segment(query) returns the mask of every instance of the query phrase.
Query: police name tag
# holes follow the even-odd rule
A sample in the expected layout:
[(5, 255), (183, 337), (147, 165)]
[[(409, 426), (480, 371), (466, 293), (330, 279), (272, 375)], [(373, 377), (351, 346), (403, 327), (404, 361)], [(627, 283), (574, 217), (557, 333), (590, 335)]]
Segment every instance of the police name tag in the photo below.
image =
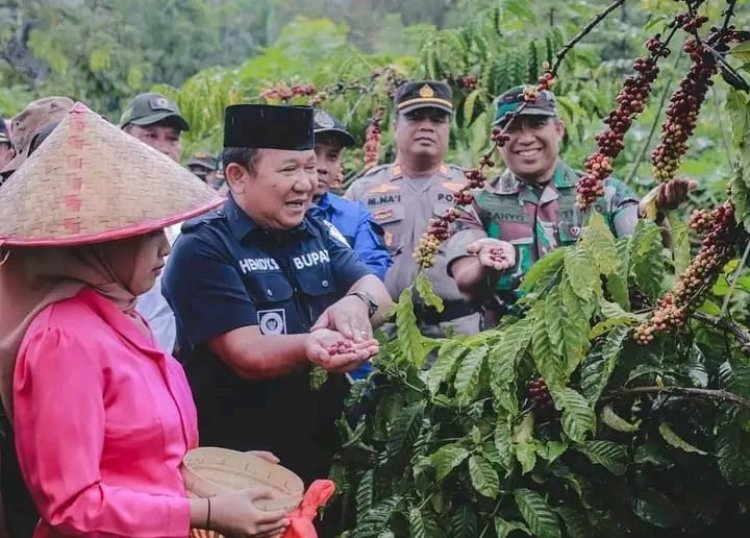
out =
[(261, 310), (257, 312), (258, 323), (261, 334), (266, 335), (276, 335), (287, 334), (286, 318), (284, 309), (274, 309), (270, 310)]

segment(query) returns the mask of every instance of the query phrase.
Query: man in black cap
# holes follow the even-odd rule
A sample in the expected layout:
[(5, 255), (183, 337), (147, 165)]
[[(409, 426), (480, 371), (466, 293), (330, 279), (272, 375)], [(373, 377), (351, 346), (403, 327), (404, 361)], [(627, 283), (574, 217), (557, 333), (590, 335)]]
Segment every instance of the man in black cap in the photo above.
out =
[[(223, 156), (225, 175), (230, 190), (225, 207), (186, 224), (175, 244), (165, 271), (164, 292), (176, 315), (181, 356), (198, 406), (201, 443), (243, 450), (260, 449), (272, 451), (306, 482), (327, 476), (332, 456), (339, 444), (334, 422), (340, 416), (347, 384), (342, 375), (372, 357), (379, 349), (372, 337), (372, 321), (382, 307), (387, 309), (391, 301), (382, 283), (347, 245), (332, 236), (330, 224), (306, 214), (317, 186), (312, 108), (260, 105), (233, 105), (226, 109)], [(320, 391), (310, 388), (310, 370), (317, 365), (331, 374)]]
[(159, 94), (153, 93), (143, 93), (136, 96), (126, 107), (120, 119), (120, 127), (126, 132), (169, 157), (176, 162), (180, 162), (181, 150), (181, 132), (189, 130), (189, 124), (181, 115), (176, 103)]
[[(443, 82), (428, 80), (404, 83), (397, 90), (394, 101), (397, 113), (395, 120), (395, 140), (398, 152), (397, 162), (376, 167), (354, 182), (345, 195), (348, 199), (360, 201), (371, 211), (375, 221), (385, 229), (385, 242), (393, 259), (393, 265), (386, 275), (386, 287), (395, 301), (403, 290), (413, 284), (419, 268), (411, 255), (432, 218), (439, 216), (453, 204), (453, 196), (467, 183), (462, 170), (443, 162), (448, 148), (450, 123), (452, 113), (451, 88)], [(463, 300), (455, 283), (448, 275), (442, 258), (438, 257), (436, 266), (426, 271), (437, 295), (443, 299), (445, 308), (441, 313), (418, 302), (416, 312), (420, 328), (427, 336), (444, 336), (448, 330), (471, 335), (479, 330), (479, 315), (471, 311)]]
[(217, 179), (217, 174), (218, 162), (217, 158), (208, 152), (204, 151), (200, 151), (193, 154), (186, 164), (190, 171), (214, 189), (218, 189), (222, 184), (222, 180)]
[(15, 155), (6, 123), (4, 119), (0, 116), (0, 170), (2, 169), (12, 160)]

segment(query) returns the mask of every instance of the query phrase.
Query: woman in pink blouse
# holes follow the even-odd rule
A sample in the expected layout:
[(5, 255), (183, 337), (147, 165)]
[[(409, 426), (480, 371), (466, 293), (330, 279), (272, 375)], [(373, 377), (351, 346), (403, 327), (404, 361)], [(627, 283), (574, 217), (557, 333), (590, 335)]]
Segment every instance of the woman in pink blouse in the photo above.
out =
[(260, 511), (252, 502), (270, 493), (260, 488), (204, 499), (187, 499), (179, 468), (186, 451), (198, 445), (196, 411), (181, 365), (160, 350), (144, 320), (135, 311), (136, 297), (152, 287), (170, 249), (162, 228), (208, 211), (221, 203), (212, 190), (166, 158), (106, 122), (81, 105), (76, 106), (50, 137), (0, 190), (0, 246), (3, 252), (0, 273), (0, 395), (13, 424), (20, 467), (41, 516), (34, 537), (72, 536), (187, 537), (192, 527), (214, 530), (228, 536), (270, 537), (280, 535), (288, 523), (283, 513)]

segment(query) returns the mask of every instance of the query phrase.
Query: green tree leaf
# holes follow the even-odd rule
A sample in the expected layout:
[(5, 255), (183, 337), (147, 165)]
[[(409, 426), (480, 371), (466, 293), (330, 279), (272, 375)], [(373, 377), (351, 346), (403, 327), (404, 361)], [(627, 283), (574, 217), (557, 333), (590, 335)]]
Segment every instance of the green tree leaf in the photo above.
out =
[(528, 317), (503, 329), (497, 343), (490, 348), (488, 362), (490, 377), (490, 387), (498, 405), (512, 414), (518, 413), (518, 402), (515, 392), (511, 387), (516, 381), (517, 367), (520, 359), (528, 347), (531, 340), (531, 333), (530, 328), (535, 318)]
[(614, 370), (622, 348), (622, 344), (629, 331), (629, 327), (616, 327), (607, 337), (600, 353), (594, 354), (588, 357), (581, 370), (581, 378), (580, 385), (583, 393), (592, 406), (598, 401)]
[(406, 288), (400, 295), (396, 311), (396, 320), (398, 341), (403, 353), (416, 368), (421, 368), (426, 360), (426, 354), (423, 345), (423, 338), (418, 328), (413, 304), (411, 288)]
[(653, 489), (648, 489), (639, 493), (631, 501), (633, 512), (644, 521), (654, 526), (667, 529), (675, 528), (681, 525), (685, 522), (686, 517), (672, 502), (669, 498)]
[(560, 387), (564, 385), (564, 367), (562, 359), (556, 352), (550, 341), (546, 323), (543, 315), (544, 309), (544, 303), (541, 301), (534, 306), (533, 312), (538, 313), (534, 317), (534, 325), (532, 329), (532, 349), (534, 362), (538, 371), (550, 388)]
[(524, 277), (522, 283), (522, 288), (527, 291), (532, 291), (545, 288), (549, 282), (563, 267), (565, 256), (565, 249), (562, 248), (554, 250), (533, 264)]
[(505, 469), (510, 471), (513, 457), (512, 446), (513, 422), (512, 415), (508, 414), (498, 413), (494, 436), (494, 443), (496, 448), (502, 465)]
[(565, 248), (565, 256), (564, 260), (565, 272), (573, 290), (577, 296), (584, 300), (590, 299), (594, 291), (598, 277), (594, 270), (596, 266), (592, 261), (581, 244)]
[(565, 524), (567, 535), (571, 538), (590, 538), (593, 534), (592, 530), (584, 514), (568, 506), (562, 506), (556, 509), (556, 510)]
[(425, 304), (434, 308), (439, 312), (443, 312), (444, 308), (443, 300), (438, 296), (434, 292), (432, 284), (428, 277), (422, 272), (417, 274), (415, 281), (415, 287)]
[(441, 383), (450, 381), (458, 366), (461, 356), (469, 349), (459, 342), (454, 340), (450, 340), (439, 349), (437, 358), (429, 369), (422, 372), (421, 375), (427, 387), (431, 394), (435, 395), (439, 390)]
[(426, 538), (425, 524), (420, 509), (417, 507), (412, 507), (409, 512), (409, 534), (410, 538)]
[(564, 341), (565, 351), (564, 355), (563, 374), (567, 377), (573, 373), (584, 359), (590, 345), (588, 337), (590, 329), (590, 320), (595, 306), (594, 295), (590, 296), (589, 300), (583, 300), (575, 293), (567, 275), (561, 285), (560, 289), (565, 312), (562, 321), (565, 336)]
[(463, 358), (456, 374), (454, 384), (456, 391), (457, 402), (461, 406), (465, 406), (471, 403), (476, 396), (479, 389), (480, 376), (485, 359), (488, 353), (488, 346), (484, 345), (473, 349)]
[(515, 447), (515, 453), (517, 461), (521, 464), (521, 473), (525, 475), (533, 470), (536, 465), (537, 459), (537, 451), (533, 441), (518, 443)]
[(561, 534), (558, 518), (545, 499), (537, 493), (528, 489), (522, 488), (514, 491), (513, 495), (519, 510), (532, 534), (540, 538), (560, 538)]
[(731, 486), (750, 486), (750, 434), (742, 428), (737, 412), (733, 410), (724, 412), (717, 425), (716, 452), (717, 464), (722, 475)]
[(638, 288), (644, 292), (652, 298), (656, 298), (661, 294), (665, 269), (665, 260), (661, 236), (662, 232), (660, 227), (648, 220), (640, 219), (637, 224), (634, 234), (631, 239), (629, 256), (630, 255), (631, 270)]
[(556, 354), (562, 356), (564, 352), (565, 345), (565, 341), (563, 321), (565, 314), (560, 293), (557, 289), (553, 289), (548, 294), (545, 300), (544, 315), (543, 319), (545, 320), (549, 341)]
[(599, 464), (605, 467), (613, 474), (617, 476), (621, 476), (626, 473), (628, 457), (627, 450), (624, 446), (613, 442), (597, 440), (595, 441), (587, 441), (577, 446), (576, 449), (588, 457), (592, 463)]
[(478, 536), (477, 531), (477, 517), (475, 508), (470, 504), (462, 504), (456, 508), (451, 517), (450, 532), (447, 534), (452, 538), (475, 538)]
[(627, 433), (638, 431), (638, 426), (630, 423), (621, 417), (616, 413), (611, 405), (606, 405), (601, 412), (601, 419), (604, 424), (616, 431)]
[(619, 266), (619, 260), (614, 238), (602, 215), (598, 212), (594, 212), (589, 221), (588, 226), (584, 229), (581, 244), (588, 254), (589, 259), (593, 260), (600, 274), (610, 275), (615, 273)]
[(581, 394), (570, 388), (566, 388), (560, 391), (551, 391), (556, 408), (563, 410), (562, 421), (562, 426), (565, 433), (570, 439), (576, 442), (580, 442), (584, 441), (588, 434), (596, 431), (596, 417), (594, 412), (586, 400)]
[(498, 516), (496, 516), (494, 520), (497, 538), (507, 538), (513, 531), (520, 531), (530, 536), (531, 536), (531, 531), (523, 523), (514, 521), (508, 521)]
[(659, 426), (659, 432), (663, 439), (669, 444), (674, 447), (689, 453), (695, 453), (701, 455), (707, 455), (708, 453), (690, 444), (676, 434), (670, 426), (666, 423), (661, 423)]
[(424, 414), (425, 405), (425, 401), (418, 401), (408, 406), (400, 413), (392, 424), (386, 444), (386, 452), (389, 459), (396, 457), (403, 451), (412, 446), (418, 436)]
[(497, 473), (490, 462), (484, 457), (478, 455), (474, 455), (469, 458), (469, 472), (472, 483), (477, 492), (486, 497), (493, 499), (496, 497), (499, 491), (499, 478)]
[(356, 508), (357, 518), (360, 519), (372, 508), (374, 495), (374, 469), (369, 469), (364, 472), (357, 487), (355, 498), (356, 500)]
[(468, 450), (457, 444), (450, 444), (442, 447), (432, 454), (431, 459), (432, 463), (436, 470), (437, 479), (441, 481), (455, 468), (463, 462), (469, 455)]

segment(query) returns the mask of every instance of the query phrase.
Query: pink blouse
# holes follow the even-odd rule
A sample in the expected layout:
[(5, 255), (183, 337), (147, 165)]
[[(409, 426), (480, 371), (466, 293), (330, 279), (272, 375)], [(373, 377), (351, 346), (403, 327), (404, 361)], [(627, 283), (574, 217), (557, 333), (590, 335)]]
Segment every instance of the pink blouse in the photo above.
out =
[(126, 536), (147, 538), (188, 537), (190, 512), (179, 467), (184, 454), (198, 442), (196, 409), (181, 365), (158, 349), (156, 342), (104, 297), (87, 288), (74, 297), (48, 306), (35, 317), (22, 342), (13, 379), (15, 436), (20, 466), (41, 516), (34, 538), (79, 535), (94, 537)]

